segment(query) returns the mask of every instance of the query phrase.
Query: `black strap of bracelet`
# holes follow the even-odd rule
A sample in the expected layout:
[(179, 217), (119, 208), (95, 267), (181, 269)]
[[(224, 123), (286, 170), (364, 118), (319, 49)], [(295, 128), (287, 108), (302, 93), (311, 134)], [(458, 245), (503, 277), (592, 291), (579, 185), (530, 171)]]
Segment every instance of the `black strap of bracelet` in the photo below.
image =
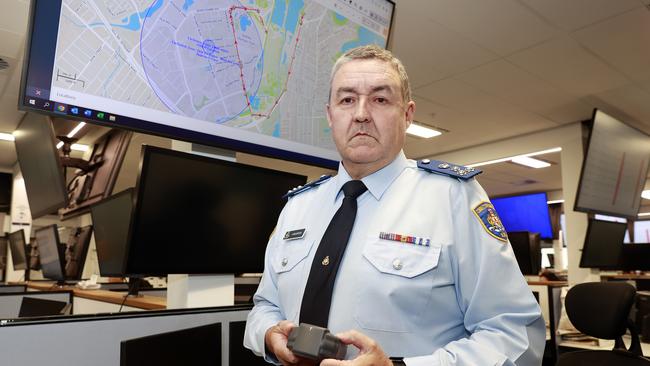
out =
[(403, 357), (390, 357), (390, 359), (392, 362), (394, 366), (406, 366), (406, 365), (403, 360)]

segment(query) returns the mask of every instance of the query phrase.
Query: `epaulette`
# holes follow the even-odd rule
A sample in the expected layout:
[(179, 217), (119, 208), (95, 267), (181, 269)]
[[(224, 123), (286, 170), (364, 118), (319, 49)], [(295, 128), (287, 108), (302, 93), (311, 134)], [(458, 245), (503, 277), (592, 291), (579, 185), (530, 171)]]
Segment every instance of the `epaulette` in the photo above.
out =
[(299, 186), (292, 189), (287, 192), (282, 198), (289, 198), (308, 190), (321, 184), (328, 180), (333, 176), (330, 175), (322, 175), (320, 178), (314, 181), (306, 183), (304, 186)]
[(457, 178), (464, 180), (468, 180), (473, 177), (483, 172), (482, 171), (471, 167), (467, 167), (453, 164), (442, 161), (425, 159), (417, 161), (417, 165), (420, 169), (436, 174), (445, 175), (450, 177)]

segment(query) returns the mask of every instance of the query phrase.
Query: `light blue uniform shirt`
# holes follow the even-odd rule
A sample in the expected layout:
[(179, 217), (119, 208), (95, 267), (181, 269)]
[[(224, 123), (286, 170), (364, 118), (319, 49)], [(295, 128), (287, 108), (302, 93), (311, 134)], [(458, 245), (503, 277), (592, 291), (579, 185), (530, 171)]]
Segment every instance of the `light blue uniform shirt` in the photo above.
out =
[[(474, 179), (466, 181), (421, 170), (401, 152), (391, 164), (362, 179), (368, 190), (358, 198), (357, 217), (335, 282), (328, 327), (334, 333), (355, 329), (377, 340), (387, 355), (404, 357), (407, 366), (462, 365), (540, 365), (545, 343), (545, 328), (540, 309), (519, 269), (510, 245), (491, 236), (472, 210), (482, 202), (489, 202), (487, 195)], [(275, 361), (274, 357), (265, 354), (264, 333), (272, 326), (285, 319), (297, 324), (302, 298), (316, 250), (329, 222), (344, 198), (340, 188), (351, 178), (341, 164), (337, 176), (320, 185), (289, 198), (267, 247), (264, 273), (254, 300), (255, 305), (248, 318), (244, 343), (249, 348), (269, 361)], [(382, 232), (429, 239), (430, 245), (417, 245), (379, 238)], [(282, 239), (287, 231), (306, 229), (303, 238), (289, 240)], [(348, 352), (348, 358), (353, 358), (357, 352)]]

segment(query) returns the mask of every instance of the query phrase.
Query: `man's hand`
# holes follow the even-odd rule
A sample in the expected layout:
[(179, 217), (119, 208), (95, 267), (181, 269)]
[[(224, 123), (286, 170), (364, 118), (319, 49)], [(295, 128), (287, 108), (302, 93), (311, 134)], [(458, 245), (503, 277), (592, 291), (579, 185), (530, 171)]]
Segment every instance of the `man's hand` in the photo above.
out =
[(278, 324), (268, 329), (265, 335), (265, 341), (268, 351), (272, 352), (279, 361), (285, 366), (296, 366), (309, 365), (304, 360), (294, 355), (287, 347), (287, 342), (288, 336), (295, 324), (289, 321), (285, 320), (278, 323)]
[(320, 364), (320, 366), (391, 366), (393, 365), (389, 358), (385, 354), (377, 342), (365, 335), (355, 330), (351, 330), (346, 332), (337, 334), (343, 343), (353, 345), (359, 349), (359, 354), (354, 360), (339, 360), (329, 359), (323, 360)]

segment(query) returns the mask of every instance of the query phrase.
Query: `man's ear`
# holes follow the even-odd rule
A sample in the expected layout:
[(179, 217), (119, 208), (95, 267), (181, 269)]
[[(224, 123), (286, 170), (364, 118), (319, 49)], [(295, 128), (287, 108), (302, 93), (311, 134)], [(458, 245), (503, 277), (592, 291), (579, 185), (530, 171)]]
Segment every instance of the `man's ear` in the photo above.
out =
[(409, 101), (406, 106), (405, 114), (405, 118), (407, 122), (406, 128), (408, 128), (412, 122), (414, 118), (415, 110), (415, 102), (413, 101)]

